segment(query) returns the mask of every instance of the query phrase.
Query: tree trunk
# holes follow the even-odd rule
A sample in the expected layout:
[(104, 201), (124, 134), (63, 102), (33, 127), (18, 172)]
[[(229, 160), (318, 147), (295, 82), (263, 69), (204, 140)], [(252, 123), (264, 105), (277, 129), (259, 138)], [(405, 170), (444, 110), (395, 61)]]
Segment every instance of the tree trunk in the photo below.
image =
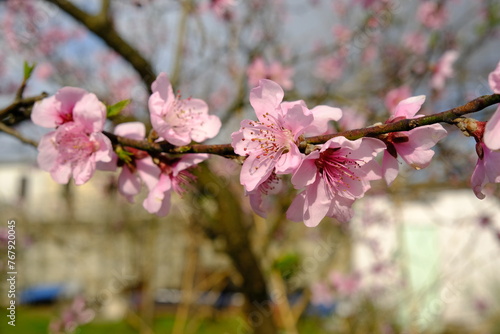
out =
[[(253, 251), (249, 235), (249, 227), (251, 223), (242, 210), (240, 203), (240, 195), (234, 194), (223, 180), (212, 172), (205, 166), (200, 166), (198, 176), (199, 199), (214, 198), (217, 209), (213, 216), (208, 217), (206, 212), (200, 213), (199, 217), (206, 217), (208, 221), (204, 223), (207, 232), (213, 233), (225, 241), (225, 251), (231, 259), (233, 264), (240, 274), (243, 280), (241, 288), (246, 299), (245, 312), (245, 320), (255, 333), (264, 334), (275, 334), (278, 330), (274, 319), (270, 300), (265, 278), (256, 255)], [(235, 333), (246, 333), (246, 326), (237, 329)]]

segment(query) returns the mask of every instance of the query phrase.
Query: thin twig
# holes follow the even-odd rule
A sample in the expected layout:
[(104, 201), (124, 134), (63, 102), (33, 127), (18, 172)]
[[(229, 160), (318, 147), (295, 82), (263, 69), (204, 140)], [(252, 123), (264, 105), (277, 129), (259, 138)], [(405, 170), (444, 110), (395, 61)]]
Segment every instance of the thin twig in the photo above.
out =
[[(393, 123), (383, 124), (365, 128), (346, 131), (333, 134), (304, 138), (306, 139), (299, 144), (299, 149), (304, 152), (308, 144), (322, 144), (334, 137), (343, 136), (350, 140), (354, 140), (363, 137), (374, 137), (392, 132), (407, 131), (411, 130), (417, 127), (439, 123), (443, 123), (455, 124), (454, 120), (464, 115), (482, 110), (487, 107), (495, 104), (500, 103), (500, 94), (493, 94), (479, 97), (461, 106), (454, 108), (432, 115), (411, 119), (405, 119)], [(208, 145), (198, 144), (182, 146), (174, 146), (165, 141), (161, 142), (150, 142), (146, 140), (136, 140), (120, 136), (107, 132), (102, 132), (116, 145), (120, 145), (135, 148), (154, 153), (161, 153), (161, 152), (173, 154), (198, 153), (206, 153), (219, 155), (230, 158), (238, 156), (230, 144)]]
[(38, 142), (35, 141), (31, 139), (25, 137), (20, 134), (19, 132), (12, 128), (0, 122), (0, 131), (1, 131), (10, 135), (18, 139), (23, 143), (31, 145), (35, 147), (38, 147)]

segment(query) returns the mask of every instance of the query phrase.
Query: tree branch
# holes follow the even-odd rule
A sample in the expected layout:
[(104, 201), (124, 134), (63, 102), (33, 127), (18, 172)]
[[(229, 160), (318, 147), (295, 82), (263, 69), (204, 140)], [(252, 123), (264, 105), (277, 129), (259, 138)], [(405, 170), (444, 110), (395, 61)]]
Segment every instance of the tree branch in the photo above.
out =
[(151, 85), (156, 77), (155, 73), (149, 61), (144, 58), (141, 54), (121, 37), (115, 29), (111, 20), (108, 14), (109, 4), (109, 0), (104, 0), (102, 5), (101, 12), (97, 15), (93, 16), (83, 11), (67, 0), (44, 0), (55, 5), (78, 21), (100, 38), (111, 48), (129, 62), (139, 75), (149, 91), (151, 92)]
[[(405, 119), (393, 123), (377, 125), (370, 127), (352, 130), (331, 134), (306, 138), (299, 144), (299, 149), (304, 152), (308, 144), (321, 144), (334, 137), (343, 136), (350, 140), (354, 140), (363, 137), (375, 137), (391, 132), (408, 131), (418, 127), (438, 123), (442, 123), (455, 124), (454, 120), (464, 115), (482, 110), (487, 107), (495, 104), (500, 103), (500, 94), (493, 94), (479, 97), (461, 106), (450, 109), (433, 115), (425, 116), (413, 119)], [(154, 153), (161, 153), (161, 152), (173, 154), (198, 153), (206, 153), (219, 155), (230, 158), (239, 157), (235, 153), (233, 147), (229, 144), (210, 145), (198, 144), (182, 146), (174, 146), (165, 141), (161, 142), (150, 142), (146, 140), (141, 141), (115, 135), (108, 132), (102, 132), (116, 145), (131, 147)]]

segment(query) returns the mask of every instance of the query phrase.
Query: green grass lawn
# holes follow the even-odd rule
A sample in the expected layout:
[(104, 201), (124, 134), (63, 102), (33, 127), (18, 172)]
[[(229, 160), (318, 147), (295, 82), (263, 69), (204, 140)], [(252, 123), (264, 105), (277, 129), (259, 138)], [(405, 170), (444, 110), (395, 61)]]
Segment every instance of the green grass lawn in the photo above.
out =
[[(56, 314), (52, 308), (40, 307), (30, 308), (18, 307), (16, 317), (16, 326), (13, 327), (7, 324), (8, 318), (3, 315), (0, 324), (0, 333), (5, 334), (12, 333), (29, 334), (48, 333), (48, 326), (50, 321)], [(240, 328), (244, 321), (236, 315), (227, 313), (220, 316), (216, 319), (204, 318), (190, 319), (187, 324), (185, 333), (221, 334), (244, 333)], [(139, 332), (124, 321), (116, 322), (104, 322), (96, 320), (86, 325), (79, 327), (76, 332), (78, 334), (134, 334)], [(163, 314), (155, 319), (153, 328), (154, 332), (160, 334), (171, 333), (176, 317), (172, 314)], [(299, 333), (322, 333), (317, 321), (313, 319), (302, 320), (299, 324)]]

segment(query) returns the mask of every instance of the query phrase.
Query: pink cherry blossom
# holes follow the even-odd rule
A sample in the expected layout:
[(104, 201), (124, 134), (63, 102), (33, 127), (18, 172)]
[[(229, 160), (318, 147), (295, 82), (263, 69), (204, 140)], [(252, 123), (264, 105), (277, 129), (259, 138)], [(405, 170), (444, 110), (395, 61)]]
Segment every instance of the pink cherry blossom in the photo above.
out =
[(323, 106), (318, 106), (311, 110), (308, 109), (303, 101), (282, 102), (284, 95), (283, 89), (275, 82), (263, 78), (258, 86), (253, 89), (250, 94), (250, 102), (256, 113), (258, 121), (242, 120), (240, 130), (232, 134), (232, 145), (235, 151), (239, 155), (247, 157), (242, 167), (240, 181), (248, 192), (255, 190), (261, 183), (268, 179), (273, 171), (278, 174), (287, 174), (293, 172), (301, 162), (302, 156), (297, 145), (300, 136), (306, 132), (312, 135), (326, 132), (329, 120), (338, 120), (342, 113), (340, 109)]
[(207, 139), (215, 137), (219, 132), (221, 125), (220, 119), (217, 116), (208, 114), (208, 106), (203, 100), (190, 98), (186, 99), (181, 99), (179, 95), (175, 96), (169, 80), (165, 73), (160, 73), (152, 85), (153, 94), (149, 97), (149, 109), (153, 128), (160, 136), (169, 142), (174, 145), (188, 145), (191, 141), (202, 142)]
[[(399, 155), (408, 164), (414, 168), (419, 169), (425, 168), (429, 165), (434, 153), (431, 149), (436, 143), (447, 135), (447, 131), (439, 124), (433, 124), (431, 125), (419, 127), (409, 131), (395, 132), (387, 134), (383, 139), (387, 146), (387, 150), (384, 153), (382, 164), (383, 176), (389, 186), (396, 177), (399, 171), (399, 164), (397, 159)], [(392, 111), (392, 115), (386, 123), (390, 123), (409, 118), (415, 118), (420, 116), (415, 116), (420, 109), (425, 100), (425, 96), (422, 95), (408, 98), (400, 102)]]
[(60, 126), (55, 130), (43, 136), (40, 141), (38, 148), (39, 154), (37, 160), (40, 168), (50, 173), (53, 179), (60, 184), (66, 184), (72, 176), (76, 185), (81, 185), (88, 181), (94, 173), (96, 168), (96, 163), (100, 161), (106, 162), (111, 160), (111, 156), (112, 146), (110, 141), (103, 133), (90, 131), (83, 123), (67, 122)]
[(420, 5), (417, 11), (417, 19), (425, 26), (432, 29), (438, 29), (442, 27), (446, 22), (448, 18), (448, 14), (444, 6), (433, 1), (423, 1)]
[(208, 154), (186, 154), (179, 158), (172, 159), (162, 155), (156, 158), (161, 172), (155, 185), (151, 188), (147, 198), (143, 201), (143, 206), (148, 212), (153, 213), (159, 216), (165, 216), (170, 211), (171, 197), (172, 190), (182, 195), (187, 190), (186, 187), (196, 178), (188, 170), (195, 166), (208, 158)]
[(351, 207), (355, 200), (363, 197), (366, 191), (370, 189), (370, 181), (380, 179), (380, 167), (373, 158), (386, 147), (379, 139), (365, 138), (351, 141), (343, 137), (334, 137), (323, 144), (320, 150), (312, 151), (302, 162), (292, 177), (292, 183), (296, 189), (305, 188), (293, 201), (287, 212), (287, 218), (293, 221), (303, 221), (306, 226), (313, 227), (319, 224), (325, 216), (332, 217), (342, 222), (346, 222), (350, 220), (353, 214)]
[[(484, 142), (490, 150), (500, 150), (500, 105), (487, 123), (484, 134)], [(500, 94), (500, 61), (494, 71), (489, 74), (489, 84), (494, 93)]]
[(85, 123), (91, 127), (90, 131), (95, 132), (102, 131), (106, 118), (106, 108), (104, 104), (98, 100), (95, 94), (89, 93), (83, 89), (74, 87), (63, 87), (57, 91), (55, 95), (44, 99), (38, 102), (34, 105), (31, 117), (32, 121), (36, 124), (43, 127), (54, 128), (59, 126), (65, 123), (74, 121), (81, 123)]
[(478, 160), (471, 178), (471, 185), (476, 197), (480, 199), (484, 199), (485, 195), (483, 191), (484, 186), (488, 183), (500, 183), (500, 151), (493, 151), (488, 148), (484, 143), (481, 142), (476, 144), (476, 150), (478, 153)]
[(111, 160), (112, 145), (109, 139), (101, 133), (106, 119), (106, 108), (103, 103), (99, 101), (95, 95), (79, 88), (69, 87), (63, 87), (53, 96), (47, 98), (35, 104), (31, 117), (35, 124), (45, 127), (57, 127), (57, 129), (43, 136), (38, 146), (39, 154), (37, 160), (41, 169), (48, 171), (56, 182), (66, 184), (72, 176), (75, 180), (75, 184), (80, 185), (88, 181), (95, 171), (97, 162), (106, 162)]
[(445, 52), (435, 65), (430, 83), (431, 87), (439, 91), (443, 89), (445, 84), (446, 79), (454, 77), (453, 63), (457, 60), (459, 55), (456, 50), (450, 50)]
[(293, 81), (290, 79), (293, 75), (293, 69), (288, 67), (284, 67), (281, 63), (275, 61), (268, 66), (262, 57), (256, 57), (253, 61), (249, 66), (247, 70), (248, 82), (249, 86), (254, 87), (258, 85), (261, 79), (269, 79), (276, 82), (285, 89), (293, 89)]
[(385, 100), (385, 104), (388, 110), (393, 110), (401, 101), (410, 97), (411, 95), (411, 88), (405, 85), (391, 90), (386, 94)]

